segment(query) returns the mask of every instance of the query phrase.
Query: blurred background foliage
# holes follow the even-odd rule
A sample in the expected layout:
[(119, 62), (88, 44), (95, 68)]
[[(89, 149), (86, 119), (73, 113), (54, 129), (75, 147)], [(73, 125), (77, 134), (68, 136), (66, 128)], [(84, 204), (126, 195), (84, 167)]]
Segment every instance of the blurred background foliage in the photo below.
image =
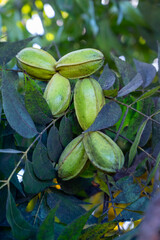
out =
[[(112, 66), (109, 67), (114, 67), (110, 57), (111, 52), (119, 56), (123, 56), (130, 62), (134, 58), (150, 63), (157, 61), (157, 40), (160, 41), (160, 13), (160, 7), (159, 0), (129, 0), (84, 0), (42, 0), (0, 0), (0, 41), (15, 41), (23, 39), (33, 35), (40, 35), (31, 42), (36, 47), (45, 47), (54, 42), (62, 55), (77, 49), (90, 47), (100, 49), (104, 54), (108, 63)], [(57, 53), (54, 44), (49, 51), (58, 59)]]

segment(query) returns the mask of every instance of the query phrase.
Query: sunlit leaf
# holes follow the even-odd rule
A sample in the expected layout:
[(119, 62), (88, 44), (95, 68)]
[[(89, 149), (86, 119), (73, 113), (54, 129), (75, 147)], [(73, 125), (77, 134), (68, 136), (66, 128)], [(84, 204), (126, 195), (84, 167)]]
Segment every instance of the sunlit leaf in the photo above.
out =
[(133, 79), (118, 92), (118, 96), (116, 97), (121, 97), (126, 95), (134, 91), (139, 87), (141, 86), (143, 82), (141, 74), (137, 73)]
[(11, 72), (4, 72), (3, 76), (2, 87), (2, 88), (3, 108), (8, 121), (10, 125), (15, 131), (21, 135), (26, 138), (30, 138), (34, 137), (37, 133), (37, 131), (33, 122), (25, 107), (22, 102), (18, 93), (15, 88), (13, 83), (14, 79), (17, 79), (17, 75), (15, 73)]
[(139, 60), (134, 59), (134, 62), (138, 73), (139, 72), (141, 74), (143, 81), (143, 86), (144, 88), (150, 85), (150, 84), (153, 80), (156, 74), (156, 70), (154, 66), (151, 64), (146, 63), (138, 61)]
[(26, 159), (25, 166), (25, 171), (23, 176), (23, 180), (24, 188), (25, 192), (29, 193), (34, 194), (38, 193), (42, 191), (46, 188), (54, 184), (53, 183), (52, 181), (40, 181), (35, 175), (33, 170), (33, 166), (31, 162), (27, 160)]
[(76, 219), (71, 223), (65, 227), (62, 233), (58, 238), (58, 240), (64, 240), (68, 239), (73, 240), (78, 240), (80, 236), (81, 232), (83, 229), (83, 228), (87, 221), (90, 216), (95, 209), (95, 207), (93, 208), (81, 216)]
[(147, 123), (147, 121), (146, 119), (140, 127), (138, 132), (132, 145), (130, 149), (129, 156), (129, 160), (128, 165), (129, 167), (132, 163), (135, 156), (137, 152), (137, 148), (139, 144), (143, 131)]
[(114, 125), (120, 118), (122, 113), (120, 106), (116, 103), (114, 102), (110, 102), (105, 104), (99, 113), (94, 122), (85, 132), (94, 131), (96, 131), (107, 128)]
[(61, 152), (62, 154), (63, 149), (62, 145), (60, 141), (60, 138), (58, 130), (54, 125), (50, 130), (48, 135), (47, 142), (47, 148), (49, 157), (53, 162), (57, 163), (59, 159)]
[(6, 210), (6, 214), (7, 220), (10, 225), (12, 229), (12, 233), (14, 237), (18, 240), (27, 240), (31, 237), (34, 237), (36, 232), (36, 229), (26, 221), (19, 210), (17, 209), (16, 204), (13, 198), (11, 193), (9, 191), (8, 193), (8, 197)]

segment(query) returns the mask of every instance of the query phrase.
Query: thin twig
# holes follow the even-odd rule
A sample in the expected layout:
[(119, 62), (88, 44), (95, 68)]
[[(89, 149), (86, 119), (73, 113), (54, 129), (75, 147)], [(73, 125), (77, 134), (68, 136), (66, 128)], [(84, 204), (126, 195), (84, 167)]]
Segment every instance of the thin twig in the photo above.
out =
[[(116, 218), (117, 216), (117, 214), (115, 210), (114, 201), (113, 203), (113, 198), (110, 185), (108, 180), (108, 176), (106, 175), (107, 184), (109, 191), (110, 196), (113, 209), (115, 216)], [(117, 224), (119, 233), (120, 231), (121, 233), (120, 227), (118, 222)]]
[(117, 133), (114, 140), (116, 142), (119, 136), (121, 130), (125, 121), (126, 117), (128, 113), (129, 108), (127, 107), (126, 111), (125, 112), (120, 125)]

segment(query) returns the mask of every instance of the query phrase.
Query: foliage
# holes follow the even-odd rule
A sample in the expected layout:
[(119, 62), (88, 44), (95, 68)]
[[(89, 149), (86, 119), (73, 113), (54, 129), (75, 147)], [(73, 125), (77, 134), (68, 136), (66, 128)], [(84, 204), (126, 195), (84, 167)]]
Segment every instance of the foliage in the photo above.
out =
[[(74, 239), (138, 239), (139, 231), (141, 227), (141, 222), (151, 198), (157, 193), (159, 184), (160, 138), (160, 101), (159, 92), (160, 74), (151, 63), (156, 58), (160, 61), (160, 48), (157, 22), (159, 22), (159, 6), (155, 0), (154, 4), (141, 0), (135, 9), (129, 1), (110, 1), (108, 5), (103, 5), (98, 1), (89, 0), (84, 2), (78, 0), (74, 1), (63, 0), (57, 1), (26, 1), (9, 1), (2, 7), (0, 20), (2, 40), (6, 40), (7, 33), (7, 41), (0, 43), (0, 140), (0, 238), (5, 239), (44, 239), (49, 240)], [(32, 46), (34, 42), (41, 45), (56, 58), (76, 49), (88, 47), (97, 48), (105, 54), (106, 62), (102, 70), (92, 76), (101, 84), (105, 97), (106, 103), (91, 126), (86, 132), (99, 130), (104, 132), (114, 140), (122, 150), (125, 156), (125, 166), (113, 175), (107, 175), (88, 164), (84, 172), (72, 180), (63, 181), (57, 177), (57, 163), (62, 152), (69, 142), (83, 132), (76, 119), (73, 100), (65, 113), (57, 118), (53, 118), (47, 103), (43, 97), (43, 93), (47, 83), (33, 79), (19, 70), (16, 64), (15, 57), (18, 52), (26, 46)], [(31, 37), (23, 24), (34, 12), (39, 14), (43, 22), (45, 32), (44, 36)], [(43, 9), (44, 3), (49, 3), (54, 9), (56, 14), (54, 18), (48, 18)], [(128, 220), (135, 229), (126, 233), (124, 225)], [(48, 34), (54, 35), (54, 42), (49, 45)], [(24, 171), (22, 181), (17, 180), (20, 170)], [(70, 80), (73, 92), (76, 80)], [(120, 60), (119, 55), (125, 55), (126, 61)], [(59, 26), (56, 21), (63, 21), (63, 25)], [(144, 231), (140, 230), (142, 240)], [(6, 17), (10, 13), (10, 20)], [(145, 230), (145, 220), (143, 226)]]

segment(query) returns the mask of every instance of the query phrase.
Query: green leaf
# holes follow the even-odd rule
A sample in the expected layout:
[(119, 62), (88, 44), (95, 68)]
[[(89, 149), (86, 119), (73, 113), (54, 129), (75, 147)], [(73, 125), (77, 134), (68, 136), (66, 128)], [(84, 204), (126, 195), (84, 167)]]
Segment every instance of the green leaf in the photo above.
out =
[(138, 73), (139, 72), (141, 74), (143, 81), (143, 86), (144, 88), (150, 85), (150, 84), (153, 80), (156, 74), (156, 70), (154, 66), (151, 64), (146, 63), (138, 61), (139, 60), (134, 59), (134, 62)]
[(60, 138), (62, 144), (65, 148), (72, 140), (73, 138), (72, 130), (72, 126), (70, 120), (68, 118), (64, 116), (61, 121), (60, 124), (59, 130)]
[(16, 204), (13, 198), (11, 193), (9, 191), (8, 193), (8, 197), (7, 201), (6, 214), (7, 220), (10, 225), (12, 229), (12, 233), (14, 237), (18, 240), (27, 240), (31, 237), (34, 237), (36, 233), (36, 229), (25, 220), (18, 209), (17, 210)]
[(62, 143), (61, 145), (59, 133), (57, 128), (54, 126), (53, 125), (49, 132), (47, 140), (47, 148), (49, 157), (53, 162), (57, 163), (61, 154), (63, 150)]
[(107, 63), (104, 68), (102, 73), (99, 78), (98, 81), (101, 86), (103, 90), (106, 90), (112, 87), (116, 79), (116, 77), (113, 71), (109, 69), (109, 67)]
[(141, 126), (140, 127), (138, 132), (132, 145), (130, 149), (129, 156), (129, 160), (128, 165), (129, 167), (132, 163), (135, 156), (137, 152), (137, 148), (138, 146), (143, 132), (148, 120), (145, 120)]
[(0, 223), (5, 219), (6, 213), (6, 208), (7, 194), (7, 187), (5, 187), (1, 189), (0, 192), (0, 214), (1, 212), (0, 217)]
[(160, 43), (158, 41), (158, 71), (159, 81), (160, 83)]
[(30, 138), (34, 137), (37, 133), (37, 131), (33, 122), (31, 118), (23, 104), (18, 93), (15, 88), (13, 82), (16, 78), (17, 80), (17, 76), (18, 75), (13, 72), (4, 72), (3, 76), (2, 85), (3, 108), (8, 121), (10, 125), (17, 133), (26, 138)]
[(36, 176), (41, 180), (50, 180), (54, 178), (56, 176), (55, 171), (55, 170), (52, 163), (48, 157), (47, 152), (47, 150), (45, 146), (40, 142), (36, 145), (36, 146), (34, 150), (32, 159), (33, 169)]
[(99, 113), (94, 122), (85, 132), (96, 131), (107, 128), (114, 125), (120, 118), (122, 113), (120, 106), (116, 103), (111, 101), (111, 102), (105, 104)]
[(111, 89), (109, 90), (103, 90), (104, 96), (107, 97), (113, 97), (113, 98), (117, 96), (118, 92), (118, 89)]
[(25, 83), (25, 104), (26, 108), (34, 122), (44, 125), (52, 121), (52, 114), (46, 101), (41, 93), (35, 85), (35, 84), (34, 80), (26, 78)]
[(117, 221), (127, 221), (133, 219), (131, 220), (135, 221), (142, 218), (145, 212), (147, 206), (149, 202), (149, 199), (146, 197), (143, 197), (139, 198), (134, 202), (125, 208), (114, 220)]
[[(153, 125), (152, 132), (152, 144), (153, 148), (155, 147), (158, 142), (160, 142), (160, 129), (159, 125), (156, 124), (158, 123), (152, 122), (152, 127)], [(158, 114), (157, 114), (152, 118), (155, 120), (159, 122), (160, 122), (160, 112), (159, 114), (158, 112), (159, 112), (160, 108), (160, 98), (157, 98), (155, 102), (155, 107), (154, 111), (155, 113), (157, 112)]]
[(140, 96), (136, 101), (137, 102), (142, 100), (151, 96), (155, 93), (160, 89), (160, 86), (158, 86), (154, 88), (150, 90), (149, 90)]
[(72, 222), (74, 219), (78, 217), (82, 214), (86, 212), (80, 205), (85, 203), (73, 196), (70, 196), (56, 189), (53, 189), (52, 192), (47, 195), (47, 203), (50, 208), (54, 208), (55, 207), (57, 203), (59, 203), (59, 207), (56, 214), (60, 221), (67, 224)]
[(98, 224), (94, 226), (88, 227), (87, 229), (83, 230), (83, 231), (79, 239), (80, 240), (98, 240), (103, 239), (104, 234), (107, 234), (107, 232), (109, 237), (110, 232), (113, 233), (113, 229), (117, 226), (117, 223), (115, 222), (106, 222), (108, 223)]
[(115, 240), (135, 240), (137, 235), (138, 235), (139, 230), (138, 232), (138, 230), (140, 229), (136, 228), (132, 230), (123, 234), (123, 235), (116, 237)]
[(53, 240), (54, 238), (54, 220), (55, 216), (58, 206), (58, 205), (50, 211), (48, 215), (43, 222), (40, 227), (37, 235), (37, 240)]
[(24, 171), (23, 179), (24, 189), (26, 193), (36, 194), (42, 191), (46, 188), (54, 184), (53, 183), (52, 181), (40, 181), (35, 175), (33, 170), (33, 166), (31, 162), (27, 160), (26, 159), (25, 166), (25, 173)]
[(128, 84), (135, 76), (136, 74), (136, 72), (128, 62), (124, 61), (117, 57), (112, 54), (111, 56), (115, 63), (118, 69), (118, 70), (122, 77), (124, 85)]
[(0, 48), (0, 65), (4, 65), (8, 62), (22, 49), (31, 41), (32, 41), (33, 38), (35, 38), (35, 37), (31, 37), (24, 40), (22, 40), (15, 42), (8, 42)]
[(122, 97), (134, 91), (143, 84), (143, 82), (141, 74), (137, 73), (131, 81), (126, 85), (118, 92), (118, 96), (116, 97)]
[(76, 219), (71, 223), (65, 227), (62, 233), (58, 238), (58, 240), (64, 240), (68, 239), (73, 240), (78, 240), (85, 224), (92, 213), (96, 208), (95, 206), (94, 208), (93, 208), (81, 216)]
[(148, 185), (150, 181), (151, 181), (155, 174), (159, 166), (160, 160), (160, 152), (157, 157), (155, 166), (154, 167), (149, 175), (147, 180), (146, 185)]

